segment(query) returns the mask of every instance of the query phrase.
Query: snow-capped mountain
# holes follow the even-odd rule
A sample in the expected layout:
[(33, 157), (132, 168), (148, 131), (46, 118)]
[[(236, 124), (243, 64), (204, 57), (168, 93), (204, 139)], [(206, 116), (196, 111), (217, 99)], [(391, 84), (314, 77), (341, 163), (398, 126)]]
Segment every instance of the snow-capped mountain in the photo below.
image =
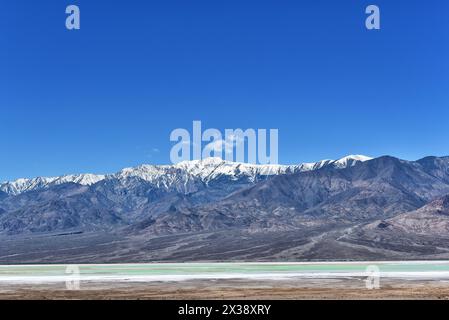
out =
[(137, 167), (124, 169), (118, 173), (107, 177), (107, 179), (120, 179), (136, 177), (159, 186), (164, 186), (168, 187), (174, 183), (179, 183), (183, 181), (186, 183), (192, 180), (200, 181), (206, 184), (219, 178), (225, 177), (231, 180), (237, 180), (242, 178), (246, 178), (253, 183), (261, 176), (268, 176), (291, 173), (297, 171), (297, 166), (271, 165), (258, 165), (243, 163), (239, 163), (222, 160), (221, 158), (208, 158), (203, 160), (186, 161), (173, 165), (144, 165)]
[(137, 177), (149, 182), (159, 185), (169, 185), (174, 182), (179, 182), (180, 180), (199, 179), (206, 184), (219, 178), (226, 177), (235, 180), (245, 177), (254, 183), (260, 176), (270, 176), (317, 170), (327, 166), (331, 166), (337, 168), (344, 168), (353, 166), (360, 162), (371, 160), (372, 158), (360, 155), (351, 155), (338, 160), (324, 160), (314, 163), (305, 163), (298, 165), (260, 165), (227, 161), (220, 158), (209, 158), (202, 160), (187, 161), (179, 163), (175, 165), (144, 165), (133, 168), (126, 168), (116, 174), (107, 176), (106, 179), (120, 179), (132, 177)]
[(351, 167), (357, 164), (357, 163), (372, 160), (373, 158), (362, 155), (351, 155), (332, 162), (332, 165), (337, 168), (346, 168)]
[(30, 179), (19, 179), (15, 181), (11, 182), (7, 182), (0, 184), (0, 190), (8, 194), (13, 195), (17, 195), (29, 191), (46, 188), (52, 186), (58, 185), (66, 183), (74, 183), (82, 185), (91, 185), (96, 183), (104, 179), (105, 175), (83, 174), (79, 175), (66, 175), (58, 177), (41, 177)]
[(330, 166), (335, 168), (340, 169), (351, 167), (358, 163), (368, 161), (374, 159), (368, 156), (360, 155), (349, 155), (337, 160), (323, 160), (318, 162), (308, 163), (304, 163), (300, 165), (295, 167), (294, 172), (302, 172), (316, 170), (326, 167)]
[(209, 158), (202, 160), (198, 160), (182, 162), (174, 165), (143, 165), (131, 168), (126, 168), (117, 173), (108, 175), (81, 174), (79, 175), (67, 175), (59, 177), (41, 177), (30, 179), (21, 179), (11, 182), (7, 182), (0, 184), (0, 190), (10, 195), (18, 195), (25, 192), (42, 189), (66, 183), (74, 183), (87, 186), (93, 185), (104, 180), (117, 180), (121, 181), (131, 178), (138, 178), (150, 183), (160, 188), (169, 189), (175, 185), (186, 185), (192, 182), (201, 182), (207, 184), (218, 179), (226, 178), (232, 181), (244, 178), (253, 183), (257, 181), (262, 177), (295, 173), (316, 170), (330, 166), (338, 169), (350, 167), (360, 162), (371, 160), (372, 158), (360, 155), (351, 155), (338, 160), (324, 160), (313, 163), (305, 163), (298, 165), (259, 165), (226, 161), (219, 158)]
[(63, 263), (77, 261), (99, 263), (119, 261), (144, 262), (148, 261), (227, 260), (270, 260), (281, 257), (287, 260), (308, 260), (341, 259), (343, 251), (345, 259), (373, 260), (388, 259), (449, 259), (447, 235), (449, 228), (449, 157), (427, 157), (414, 162), (386, 156), (370, 160), (363, 156), (349, 156), (338, 160), (327, 160), (295, 166), (259, 166), (229, 162), (214, 158), (201, 161), (192, 161), (170, 166), (142, 166), (128, 169), (106, 176), (68, 176), (57, 178), (23, 179), (7, 185), (17, 192), (21, 188), (36, 189), (13, 196), (0, 191), (0, 236), (6, 241), (0, 242), (0, 262), (5, 264), (28, 263)]

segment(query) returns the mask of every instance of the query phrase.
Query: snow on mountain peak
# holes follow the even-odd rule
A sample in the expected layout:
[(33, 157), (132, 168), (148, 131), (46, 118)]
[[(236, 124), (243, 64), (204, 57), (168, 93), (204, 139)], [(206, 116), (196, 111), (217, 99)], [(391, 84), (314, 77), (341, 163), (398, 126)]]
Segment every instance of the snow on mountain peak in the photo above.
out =
[(67, 175), (59, 177), (39, 177), (30, 179), (26, 179), (22, 178), (11, 182), (7, 182), (0, 184), (0, 190), (7, 193), (12, 195), (16, 195), (20, 194), (24, 192), (31, 191), (39, 189), (43, 189), (51, 186), (56, 185), (67, 183), (75, 183), (83, 185), (91, 185), (96, 183), (105, 178), (101, 175), (85, 174), (81, 174), (79, 175)]
[(336, 161), (347, 160), (351, 160), (362, 161), (362, 162), (371, 160), (374, 158), (363, 155), (349, 155), (345, 157), (338, 160)]
[(100, 181), (105, 179), (105, 175), (83, 174), (79, 174), (81, 175), (66, 175), (58, 178), (53, 182), (57, 184), (70, 183), (75, 183), (83, 185), (92, 185)]
[(344, 157), (334, 162), (334, 166), (335, 166), (339, 168), (344, 168), (353, 166), (358, 163), (368, 161), (374, 159), (372, 158), (367, 156), (361, 155), (351, 155)]
[(121, 180), (133, 177), (138, 178), (154, 184), (159, 187), (169, 188), (175, 184), (187, 185), (189, 182), (200, 179), (204, 184), (220, 177), (226, 177), (232, 180), (236, 180), (243, 177), (255, 182), (261, 176), (269, 176), (316, 170), (329, 166), (339, 169), (353, 166), (360, 162), (371, 160), (372, 158), (361, 155), (350, 155), (338, 160), (324, 160), (313, 163), (305, 163), (298, 165), (278, 165), (270, 164), (266, 165), (243, 163), (227, 161), (216, 157), (212, 157), (201, 160), (187, 161), (172, 165), (143, 165), (136, 167), (126, 168), (115, 174), (105, 175), (84, 174), (76, 175), (67, 175), (59, 177), (42, 177), (31, 179), (19, 179), (15, 181), (0, 184), (0, 191), (13, 195), (17, 195), (24, 192), (40, 189), (47, 188), (51, 186), (67, 183), (76, 183), (82, 185), (93, 185), (105, 179), (116, 179)]

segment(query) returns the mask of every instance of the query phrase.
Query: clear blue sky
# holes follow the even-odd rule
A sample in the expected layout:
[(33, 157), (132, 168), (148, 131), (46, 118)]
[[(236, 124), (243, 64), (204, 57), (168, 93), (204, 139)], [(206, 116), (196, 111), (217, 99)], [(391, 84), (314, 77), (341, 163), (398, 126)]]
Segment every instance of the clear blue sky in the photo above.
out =
[[(168, 163), (170, 147), (169, 134), (175, 128), (191, 128), (192, 120), (201, 120), (206, 128), (279, 128), (280, 163), (297, 163), (354, 154), (377, 156), (388, 154), (408, 159), (416, 159), (426, 155), (449, 155), (449, 0), (378, 0), (368, 1), (344, 0), (274, 1), (219, 0), (109, 1), (104, 0), (2, 1), (0, 13), (0, 180), (81, 172), (106, 173), (143, 163)], [(365, 9), (370, 3), (380, 6), (382, 31), (365, 30)], [(65, 7), (70, 4), (79, 5), (81, 10), (81, 31), (65, 30)]]

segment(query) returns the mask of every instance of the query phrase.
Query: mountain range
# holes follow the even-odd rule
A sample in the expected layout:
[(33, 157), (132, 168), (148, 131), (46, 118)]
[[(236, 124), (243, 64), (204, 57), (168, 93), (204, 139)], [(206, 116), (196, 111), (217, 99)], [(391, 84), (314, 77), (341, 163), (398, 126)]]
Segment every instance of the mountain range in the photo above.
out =
[(331, 166), (337, 168), (342, 168), (354, 165), (359, 162), (370, 160), (370, 157), (359, 155), (351, 155), (338, 160), (324, 160), (314, 163), (305, 163), (298, 165), (257, 165), (225, 161), (220, 158), (208, 158), (204, 160), (189, 161), (180, 163), (175, 165), (144, 165), (134, 168), (127, 168), (115, 174), (107, 175), (82, 174), (76, 175), (67, 175), (56, 177), (41, 177), (30, 179), (21, 179), (11, 182), (0, 183), (0, 191), (4, 192), (10, 195), (17, 195), (21, 193), (47, 188), (57, 185), (68, 183), (74, 183), (82, 185), (92, 185), (103, 180), (124, 179), (131, 177), (136, 177), (148, 182), (154, 183), (159, 187), (165, 187), (170, 188), (171, 185), (185, 183), (190, 179), (200, 179), (202, 182), (207, 183), (219, 177), (225, 176), (236, 179), (243, 176), (250, 180), (255, 181), (261, 176), (267, 176), (308, 171), (319, 169), (325, 166)]
[(83, 174), (49, 178), (21, 179), (0, 184), (0, 263), (74, 262), (117, 262), (225, 260), (269, 261), (399, 259), (437, 259), (449, 257), (449, 157), (427, 157), (414, 162), (387, 156), (373, 158), (357, 155), (344, 158), (297, 165), (256, 165), (230, 162), (215, 158), (163, 166), (147, 165), (124, 169), (116, 174), (102, 175)]

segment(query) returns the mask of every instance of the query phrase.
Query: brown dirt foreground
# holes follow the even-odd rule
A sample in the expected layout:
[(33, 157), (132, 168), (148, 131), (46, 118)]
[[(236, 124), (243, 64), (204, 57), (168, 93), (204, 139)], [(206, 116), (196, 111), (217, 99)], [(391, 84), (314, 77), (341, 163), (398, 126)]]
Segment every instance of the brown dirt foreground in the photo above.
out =
[(228, 300), (291, 300), (314, 299), (350, 300), (411, 299), (449, 299), (449, 282), (414, 280), (389, 280), (381, 283), (381, 288), (376, 290), (367, 290), (362, 279), (346, 279), (342, 280), (323, 279), (321, 280), (265, 281), (226, 280), (214, 281), (210, 280), (160, 283), (82, 283), (79, 290), (66, 290), (64, 284), (26, 285), (0, 283), (0, 300), (114, 300), (118, 299), (135, 300), (204, 300), (209, 299)]

